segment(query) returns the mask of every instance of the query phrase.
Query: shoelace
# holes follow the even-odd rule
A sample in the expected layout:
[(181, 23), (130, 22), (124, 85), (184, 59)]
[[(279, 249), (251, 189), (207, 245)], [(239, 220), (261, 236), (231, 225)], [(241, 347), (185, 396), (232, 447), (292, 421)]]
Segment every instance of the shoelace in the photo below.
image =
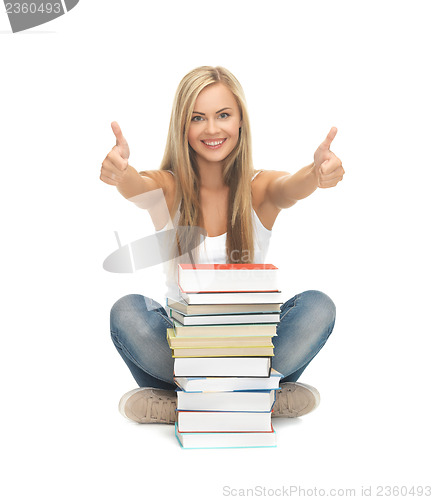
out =
[(151, 422), (158, 423), (158, 422), (163, 423), (174, 423), (175, 417), (176, 402), (171, 400), (168, 398), (164, 398), (157, 396), (150, 396), (147, 401), (146, 416), (146, 420)]
[(279, 415), (295, 417), (299, 414), (301, 408), (295, 405), (299, 406), (299, 401), (295, 401), (295, 394), (296, 388), (291, 387), (287, 387), (282, 390), (278, 390), (276, 395), (276, 399), (273, 410), (273, 415)]

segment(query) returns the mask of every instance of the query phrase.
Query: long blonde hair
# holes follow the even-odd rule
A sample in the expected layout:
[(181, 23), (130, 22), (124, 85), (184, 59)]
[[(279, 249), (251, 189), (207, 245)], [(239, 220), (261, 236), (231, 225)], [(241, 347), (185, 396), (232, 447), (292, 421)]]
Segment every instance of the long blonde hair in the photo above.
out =
[[(200, 180), (195, 151), (188, 144), (188, 133), (196, 100), (199, 94), (205, 87), (217, 83), (223, 83), (231, 90), (239, 107), (242, 123), (239, 133), (238, 143), (228, 157), (224, 160), (223, 181), (229, 188), (229, 196), (227, 216), (226, 263), (254, 263), (254, 244), (252, 218), (251, 178), (254, 172), (252, 161), (250, 126), (243, 89), (233, 74), (223, 67), (201, 66), (191, 71), (181, 80), (175, 95), (164, 156), (159, 170), (172, 170), (176, 185), (175, 198), (170, 215), (173, 220), (180, 203), (180, 212), (177, 225), (182, 227), (201, 226), (203, 219), (200, 204)], [(195, 232), (184, 232), (178, 235), (178, 249), (182, 248), (184, 254), (186, 249), (192, 249), (191, 255), (195, 260), (199, 235)], [(152, 177), (152, 171), (143, 171), (139, 174), (145, 174)]]

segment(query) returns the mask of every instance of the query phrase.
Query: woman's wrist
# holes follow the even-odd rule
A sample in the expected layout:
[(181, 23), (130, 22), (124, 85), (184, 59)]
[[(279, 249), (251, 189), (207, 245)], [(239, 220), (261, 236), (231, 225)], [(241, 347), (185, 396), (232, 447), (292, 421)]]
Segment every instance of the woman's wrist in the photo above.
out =
[(318, 168), (314, 161), (309, 165), (310, 169), (310, 171), (309, 173), (311, 177), (312, 178), (316, 188), (319, 186), (319, 173)]

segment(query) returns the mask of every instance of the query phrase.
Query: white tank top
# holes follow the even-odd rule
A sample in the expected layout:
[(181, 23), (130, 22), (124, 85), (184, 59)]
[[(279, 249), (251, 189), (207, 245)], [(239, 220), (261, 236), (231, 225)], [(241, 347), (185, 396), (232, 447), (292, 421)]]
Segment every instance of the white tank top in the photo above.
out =
[[(207, 236), (198, 248), (198, 258), (195, 263), (207, 263), (226, 264), (226, 233), (213, 237)], [(265, 228), (252, 207), (254, 239), (254, 263), (265, 263), (265, 259), (268, 251), (270, 239), (273, 231)], [(167, 288), (165, 296), (174, 298), (178, 297), (178, 287), (175, 274), (170, 272), (167, 261), (163, 265), (164, 272), (166, 276), (166, 286)], [(252, 180), (263, 170), (259, 170), (252, 178)], [(157, 232), (166, 230), (169, 224)], [(168, 314), (168, 309), (165, 305), (167, 312)], [(175, 174), (169, 170), (170, 173)]]

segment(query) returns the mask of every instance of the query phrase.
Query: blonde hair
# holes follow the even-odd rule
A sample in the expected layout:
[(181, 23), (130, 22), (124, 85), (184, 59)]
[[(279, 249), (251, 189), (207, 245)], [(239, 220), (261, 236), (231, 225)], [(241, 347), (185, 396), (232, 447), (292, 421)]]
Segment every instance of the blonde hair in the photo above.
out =
[[(251, 181), (254, 171), (252, 161), (250, 128), (244, 93), (240, 84), (233, 74), (223, 67), (201, 66), (191, 71), (181, 80), (175, 95), (164, 156), (159, 171), (171, 170), (174, 174), (176, 186), (174, 202), (170, 213), (172, 220), (180, 203), (180, 213), (177, 225), (182, 227), (201, 226), (203, 219), (200, 204), (200, 180), (195, 151), (188, 144), (188, 133), (196, 100), (200, 92), (209, 85), (221, 83), (230, 89), (239, 107), (242, 123), (239, 133), (238, 143), (228, 157), (224, 160), (223, 181), (229, 188), (229, 196), (227, 216), (226, 263), (238, 262), (247, 263), (254, 263), (254, 244), (252, 220), (251, 214), (252, 210)], [(180, 254), (185, 253), (185, 249), (193, 249), (191, 257), (195, 260), (199, 236), (197, 232), (184, 232), (178, 235), (178, 244), (183, 250)], [(142, 171), (141, 173), (152, 177), (152, 171)]]

